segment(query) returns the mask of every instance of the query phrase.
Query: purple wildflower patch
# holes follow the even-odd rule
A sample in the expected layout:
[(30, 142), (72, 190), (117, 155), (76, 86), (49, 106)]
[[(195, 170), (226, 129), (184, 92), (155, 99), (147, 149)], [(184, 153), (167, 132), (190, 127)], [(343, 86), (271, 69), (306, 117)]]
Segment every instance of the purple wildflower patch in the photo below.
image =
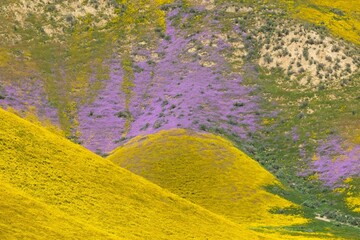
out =
[(319, 180), (325, 183), (325, 185), (332, 187), (338, 186), (344, 180), (349, 177), (360, 177), (360, 145), (353, 146), (344, 144), (344, 142), (339, 138), (334, 138), (327, 141), (322, 142), (317, 149), (316, 154), (316, 158), (312, 161), (311, 165), (314, 171), (318, 173)]

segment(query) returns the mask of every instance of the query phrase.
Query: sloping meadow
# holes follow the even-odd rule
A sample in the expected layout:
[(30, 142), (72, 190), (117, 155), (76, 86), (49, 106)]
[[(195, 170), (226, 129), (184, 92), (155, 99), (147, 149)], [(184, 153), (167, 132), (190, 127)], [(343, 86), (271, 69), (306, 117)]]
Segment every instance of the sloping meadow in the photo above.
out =
[[(4, 0), (0, 8), (1, 31), (0, 52), (0, 106), (56, 132), (102, 156), (135, 137), (175, 128), (183, 128), (204, 132), (211, 132), (229, 139), (278, 178), (290, 192), (271, 189), (303, 207), (306, 217), (313, 218), (318, 215), (328, 218), (350, 237), (358, 234), (358, 228), (345, 229), (347, 225), (359, 226), (359, 183), (360, 169), (359, 146), (359, 100), (360, 92), (359, 69), (360, 65), (357, 1), (256, 1), (136, 1), (103, 0), (95, 1), (26, 1)], [(314, 231), (319, 226), (315, 223), (303, 231)], [(229, 206), (213, 210), (232, 212)], [(273, 212), (290, 212), (295, 209), (280, 209)], [(235, 191), (234, 199), (243, 194)], [(260, 215), (267, 211), (258, 209)]]
[[(79, 146), (61, 137), (5, 111), (0, 108), (0, 165), (1, 195), (0, 208), (2, 213), (0, 219), (0, 235), (2, 239), (26, 238), (39, 239), (59, 238), (74, 239), (184, 239), (192, 238), (199, 239), (277, 239), (283, 235), (282, 231), (255, 232), (249, 229), (250, 225), (234, 223), (223, 216), (217, 215), (169, 192), (148, 181), (125, 170)], [(309, 234), (303, 235), (295, 232), (288, 235), (288, 239), (335, 239), (328, 234)]]

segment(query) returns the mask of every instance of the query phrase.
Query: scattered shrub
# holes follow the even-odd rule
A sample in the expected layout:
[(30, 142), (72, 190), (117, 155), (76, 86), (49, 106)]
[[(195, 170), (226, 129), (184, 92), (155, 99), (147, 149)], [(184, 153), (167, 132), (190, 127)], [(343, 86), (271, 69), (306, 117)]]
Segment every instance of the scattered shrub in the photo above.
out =
[(149, 129), (147, 128), (151, 125), (148, 123), (147, 123), (139, 130), (143, 131), (147, 129)]
[(245, 104), (242, 102), (236, 102), (232, 105), (235, 107), (243, 107)]
[(45, 11), (48, 12), (52, 12), (56, 10), (56, 6), (53, 4), (48, 4), (47, 6), (46, 4)]
[(264, 56), (264, 61), (268, 64), (272, 62), (273, 60), (270, 54), (268, 53), (267, 52)]
[(305, 47), (303, 50), (303, 55), (306, 61), (307, 60), (309, 59), (309, 50), (308, 52), (309, 49)]
[(207, 131), (207, 129), (208, 129), (206, 125), (202, 124), (199, 126), (199, 129), (202, 131)]
[(334, 52), (339, 52), (340, 51), (340, 47), (338, 46), (333, 45), (331, 51)]
[(345, 16), (345, 14), (342, 10), (335, 8), (334, 8), (330, 10), (331, 12), (340, 16)]
[(169, 104), (168, 100), (164, 100), (161, 105), (163, 107)]
[(121, 111), (116, 114), (117, 117), (126, 119), (130, 119), (132, 118), (132, 114), (127, 110), (123, 111)]
[(161, 121), (157, 120), (156, 120), (153, 126), (154, 129), (157, 129), (161, 127), (162, 126)]

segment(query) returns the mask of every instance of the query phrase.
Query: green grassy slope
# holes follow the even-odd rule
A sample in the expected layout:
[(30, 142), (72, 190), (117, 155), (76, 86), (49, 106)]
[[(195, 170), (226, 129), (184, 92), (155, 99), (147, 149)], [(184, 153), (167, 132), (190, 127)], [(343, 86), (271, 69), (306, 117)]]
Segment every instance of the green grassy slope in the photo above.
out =
[(15, 239), (21, 236), (26, 236), (33, 239), (70, 237), (73, 232), (81, 232), (73, 238), (82, 239), (104, 239), (112, 236), (121, 239), (259, 239), (255, 233), (210, 212), (176, 196), (145, 180), (127, 171), (73, 143), (7, 112), (0, 109), (0, 154), (1, 210), (0, 227), (1, 239)]

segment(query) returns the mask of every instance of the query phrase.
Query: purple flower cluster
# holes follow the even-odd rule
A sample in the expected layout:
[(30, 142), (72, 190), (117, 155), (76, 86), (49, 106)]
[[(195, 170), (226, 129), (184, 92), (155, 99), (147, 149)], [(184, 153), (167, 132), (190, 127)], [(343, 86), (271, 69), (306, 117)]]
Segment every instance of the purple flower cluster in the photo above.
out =
[[(246, 138), (248, 132), (256, 131), (258, 127), (257, 107), (257, 97), (251, 96), (252, 88), (244, 86), (242, 76), (232, 73), (231, 69), (223, 55), (223, 50), (229, 47), (224, 39), (213, 37), (217, 34), (204, 29), (190, 35), (186, 30), (175, 29), (168, 19), (166, 33), (167, 38), (159, 42), (157, 49), (151, 49), (147, 46), (132, 49), (132, 56), (139, 55), (146, 57), (133, 61), (134, 76), (130, 96), (124, 93), (122, 87), (124, 83), (124, 72), (121, 65), (121, 59), (114, 59), (110, 64), (111, 69), (110, 78), (102, 82), (103, 86), (92, 102), (77, 102), (77, 116), (73, 116), (78, 122), (77, 130), (79, 134), (79, 139), (85, 147), (95, 152), (107, 153), (120, 144), (126, 138), (153, 133), (163, 129), (180, 128), (193, 129), (197, 131), (212, 128), (219, 128)], [(50, 106), (43, 87), (32, 83), (19, 86), (7, 86), (5, 90), (8, 96), (0, 104), (4, 106), (11, 106), (16, 109), (26, 111), (26, 106), (36, 106), (39, 115), (47, 117), (55, 123), (59, 122), (55, 108)], [(176, 10), (168, 14), (169, 18), (181, 13)], [(128, 109), (124, 102), (130, 97)], [(186, 19), (191, 17), (189, 13), (181, 17)], [(131, 124), (128, 130), (125, 126), (129, 120)], [(189, 48), (200, 48), (190, 52)], [(213, 41), (213, 45), (203, 43)]]
[(118, 62), (114, 61), (112, 63), (111, 72), (109, 80), (104, 81), (105, 86), (98, 94), (97, 98), (90, 104), (83, 105), (79, 107), (78, 118), (79, 125), (80, 139), (83, 145), (92, 151), (105, 153), (113, 150), (123, 133), (125, 122), (126, 120), (117, 116), (120, 111), (125, 108), (125, 95), (121, 90), (123, 76), (123, 72)]
[(317, 147), (316, 155), (311, 164), (312, 168), (318, 175), (320, 181), (324, 182), (324, 184), (330, 187), (335, 187), (339, 185), (344, 180), (349, 177), (360, 177), (360, 145), (353, 145), (353, 146), (345, 144), (340, 138), (334, 138), (327, 141), (322, 142), (318, 148)]
[(40, 120), (50, 120), (53, 124), (58, 125), (59, 121), (58, 112), (55, 107), (50, 105), (48, 97), (45, 91), (41, 81), (28, 79), (17, 84), (8, 84), (4, 83), (2, 87), (1, 92), (0, 107), (5, 108), (3, 109), (12, 108), (20, 113), (18, 114), (26, 114), (27, 112), (32, 111), (31, 108), (35, 108), (35, 113), (39, 116)]
[[(212, 127), (221, 128), (245, 138), (247, 132), (255, 131), (258, 126), (255, 112), (257, 108), (256, 98), (250, 95), (252, 89), (243, 85), (241, 75), (231, 74), (225, 60), (220, 53), (224, 46), (220, 39), (216, 47), (203, 46), (207, 53), (206, 59), (213, 62), (214, 66), (203, 66), (198, 58), (192, 58), (187, 51), (189, 43), (209, 39), (212, 34), (201, 32), (186, 38), (168, 22), (166, 33), (171, 40), (163, 40), (155, 52), (163, 56), (153, 64), (146, 60), (133, 63), (139, 71), (135, 71), (134, 82), (130, 101), (129, 112), (132, 122), (126, 137), (130, 138), (135, 136), (153, 133), (163, 129), (180, 128), (186, 128), (200, 130), (202, 126), (207, 128)], [(122, 75), (120, 70), (116, 73), (114, 64), (110, 79), (95, 101), (91, 104), (86, 106), (80, 106), (79, 118), (81, 139), (86, 147), (94, 151), (98, 149), (103, 152), (107, 152), (119, 145), (119, 140), (123, 135), (125, 121), (124, 116), (116, 116), (118, 112), (125, 112), (125, 96), (121, 91)], [(151, 59), (151, 50), (139, 49), (136, 53)]]

